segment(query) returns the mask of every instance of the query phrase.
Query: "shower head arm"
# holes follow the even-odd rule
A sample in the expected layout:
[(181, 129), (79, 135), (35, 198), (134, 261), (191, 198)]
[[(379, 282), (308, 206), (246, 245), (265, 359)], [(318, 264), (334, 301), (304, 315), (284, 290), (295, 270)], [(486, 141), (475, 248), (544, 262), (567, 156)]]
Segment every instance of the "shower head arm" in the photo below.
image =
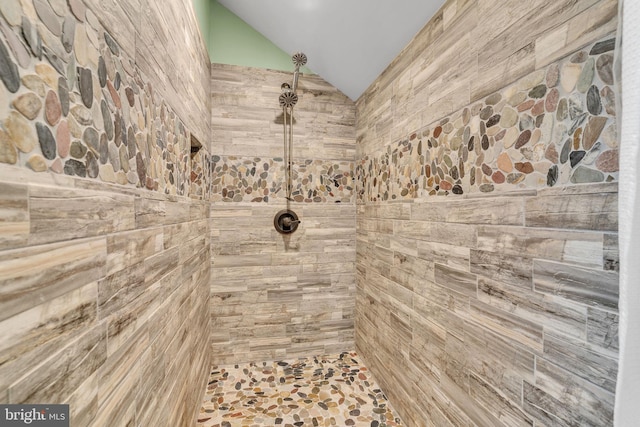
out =
[(295, 94), (296, 93), (298, 84), (299, 76), (299, 67), (296, 67), (295, 71), (294, 72), (292, 86), (292, 90)]

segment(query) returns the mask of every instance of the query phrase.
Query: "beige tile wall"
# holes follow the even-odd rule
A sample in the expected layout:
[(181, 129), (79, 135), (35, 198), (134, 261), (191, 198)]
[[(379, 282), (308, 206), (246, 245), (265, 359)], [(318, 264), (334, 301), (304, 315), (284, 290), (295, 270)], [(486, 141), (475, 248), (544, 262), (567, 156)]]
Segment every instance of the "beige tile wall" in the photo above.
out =
[(0, 341), (0, 400), (4, 403), (69, 403), (73, 425), (193, 425), (208, 372), (207, 340), (209, 325), (209, 269), (208, 202), (173, 196), (158, 195), (145, 190), (135, 190), (66, 177), (58, 177), (0, 165), (3, 249), (0, 253), (0, 326), (3, 332)]
[[(571, 185), (568, 181), (546, 189), (544, 180), (522, 184), (506, 191), (470, 194), (463, 181), (464, 195), (456, 195), (437, 187), (431, 192), (423, 191), (424, 169), (400, 158), (408, 142), (423, 130), (443, 125), (446, 117), (467, 107), (471, 108), (517, 80), (573, 54), (615, 34), (617, 3), (609, 0), (507, 2), (450, 0), (357, 102), (357, 160), (384, 158), (385, 152), (398, 154), (398, 160), (388, 155), (390, 175), (417, 178), (415, 182), (399, 179), (399, 184), (411, 184), (418, 190), (400, 193), (401, 187), (390, 185), (388, 197), (358, 188), (357, 229), (357, 257), (356, 346), (408, 426), (532, 426), (611, 425), (618, 359), (617, 186), (615, 174), (608, 178), (611, 183)], [(381, 175), (362, 171), (363, 177), (381, 179)], [(567, 135), (560, 140), (550, 139), (546, 144), (562, 144)], [(424, 145), (422, 155), (430, 156)]]
[[(282, 112), (278, 104), (281, 83), (291, 81), (292, 73), (226, 65), (212, 64), (211, 96), (212, 112), (213, 187), (210, 223), (212, 251), (211, 278), (212, 301), (211, 361), (215, 364), (270, 360), (337, 352), (354, 347), (355, 271), (355, 198), (353, 176), (355, 153), (355, 107), (353, 102), (317, 76), (300, 76), (299, 100), (295, 110), (294, 141), (295, 181), (304, 189), (299, 196), (300, 201), (287, 203), (284, 198)], [(302, 222), (294, 234), (282, 237), (273, 227), (274, 214), (288, 206), (298, 214)], [(333, 181), (321, 183), (323, 169), (325, 179), (330, 174)], [(333, 178), (341, 181), (336, 188)]]
[(211, 362), (217, 364), (275, 360), (340, 352), (354, 347), (355, 269), (355, 208), (353, 204), (294, 204), (290, 206), (302, 221), (295, 233), (285, 236), (275, 231), (272, 218), (286, 204), (214, 203), (211, 209), (211, 241), (212, 245), (211, 294), (212, 339)]
[[(513, 1), (497, 2), (490, 0), (449, 0), (358, 100), (358, 115), (357, 134), (359, 158), (379, 150), (383, 145), (394, 142), (504, 87), (510, 83), (567, 55), (617, 30), (617, 0), (584, 0), (572, 1), (538, 0), (526, 2)], [(548, 39), (556, 36), (555, 43)]]
[[(282, 83), (291, 83), (293, 73), (255, 68), (211, 63), (211, 126), (212, 154), (223, 156), (283, 158), (283, 126), (282, 111), (278, 103)], [(318, 76), (301, 74), (297, 93), (299, 99), (294, 111), (294, 157), (301, 160), (355, 160), (354, 134), (355, 116), (354, 103), (342, 93)]]
[[(208, 375), (210, 250), (209, 202), (205, 200), (207, 149), (190, 159), (189, 137), (193, 135), (205, 143), (209, 132), (209, 59), (189, 1), (143, 1), (111, 2), (74, 0), (58, 2), (2, 1), (0, 19), (3, 62), (22, 79), (15, 88), (5, 74), (0, 85), (0, 352), (0, 403), (68, 403), (73, 426), (194, 426)], [(20, 132), (11, 131), (10, 117), (20, 117)], [(33, 102), (28, 106), (17, 101), (21, 96)], [(103, 151), (109, 143), (116, 148), (115, 153)], [(84, 84), (80, 85), (76, 72), (83, 73)]]
[[(85, 16), (90, 27), (104, 27), (117, 40), (132, 80), (143, 86), (153, 111), (131, 119), (149, 122), (149, 136), (163, 135), (166, 115), (206, 144), (231, 187), (208, 182), (208, 157), (199, 156), (195, 188), (187, 186), (184, 196), (163, 195), (169, 172), (155, 191), (31, 170), (24, 152), (17, 166), (0, 165), (0, 327), (0, 402), (68, 402), (76, 425), (193, 425), (209, 363), (234, 363), (336, 352), (357, 346), (408, 425), (608, 425), (611, 421), (617, 357), (617, 264), (616, 183), (478, 196), (359, 204), (356, 226), (355, 163), (523, 77), (615, 31), (617, 2), (608, 0), (501, 2), (486, 0), (450, 0), (368, 90), (356, 105), (317, 76), (302, 76), (294, 132), (296, 164), (312, 166), (295, 169), (303, 201), (289, 204), (303, 219), (298, 232), (285, 238), (273, 230), (273, 214), (286, 206), (282, 192), (282, 121), (277, 103), (281, 83), (291, 79), (290, 73), (213, 64), (211, 70), (190, 8), (183, 2), (87, 2), (68, 1), (74, 16)], [(277, 165), (262, 182), (238, 175), (238, 162)], [(87, 33), (83, 52), (71, 53), (97, 61), (98, 53), (90, 47), (95, 41), (108, 56), (104, 35)], [(229, 188), (255, 189), (265, 197), (226, 202)], [(12, 107), (5, 89), (0, 85), (2, 121)], [(72, 87), (72, 103), (81, 103), (81, 94)], [(185, 37), (173, 37), (173, 28), (185, 28)], [(12, 33), (20, 34), (19, 21), (10, 23)], [(97, 79), (98, 63), (86, 65)], [(38, 20), (35, 10), (27, 7), (30, 20)]]

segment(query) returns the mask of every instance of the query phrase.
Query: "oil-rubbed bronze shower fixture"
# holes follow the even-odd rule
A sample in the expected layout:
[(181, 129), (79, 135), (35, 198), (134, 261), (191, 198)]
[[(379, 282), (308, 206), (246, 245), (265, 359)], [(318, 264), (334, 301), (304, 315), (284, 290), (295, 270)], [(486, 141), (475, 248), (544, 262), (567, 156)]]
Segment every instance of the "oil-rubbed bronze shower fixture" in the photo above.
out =
[(282, 234), (289, 234), (294, 232), (298, 227), (301, 221), (299, 219), (297, 215), (293, 210), (285, 209), (280, 211), (275, 215), (274, 220), (274, 226), (277, 231)]
[[(285, 198), (289, 208), (289, 203), (295, 201), (292, 197), (292, 179), (293, 157), (293, 125), (294, 121), (293, 116), (294, 107), (298, 101), (298, 97), (296, 92), (298, 84), (300, 67), (304, 66), (307, 62), (307, 58), (305, 54), (298, 52), (292, 58), (295, 68), (292, 84), (284, 83), (281, 86), (281, 94), (279, 97), (279, 104), (283, 111), (283, 130), (285, 181)], [(277, 231), (282, 234), (289, 234), (295, 232), (300, 222), (296, 213), (289, 209), (285, 209), (278, 212), (274, 218), (274, 226)]]
[(283, 111), (283, 130), (285, 177), (285, 198), (292, 202), (292, 179), (293, 157), (293, 129), (294, 117), (293, 119), (294, 108), (298, 101), (297, 89), (299, 80), (300, 68), (307, 64), (307, 58), (305, 54), (301, 52), (297, 52), (291, 57), (295, 67), (292, 84), (284, 82), (281, 86), (281, 93), (279, 97), (279, 104)]

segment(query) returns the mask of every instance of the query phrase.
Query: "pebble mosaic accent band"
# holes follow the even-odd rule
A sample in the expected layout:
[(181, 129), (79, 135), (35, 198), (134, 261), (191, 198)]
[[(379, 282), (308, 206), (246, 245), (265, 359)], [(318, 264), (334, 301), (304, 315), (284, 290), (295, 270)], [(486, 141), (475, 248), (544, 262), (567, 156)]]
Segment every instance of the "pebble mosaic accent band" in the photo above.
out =
[(392, 427), (401, 425), (400, 420), (367, 369), (363, 366), (356, 353), (351, 352), (335, 355), (278, 362), (217, 367), (213, 368), (198, 420), (197, 427), (274, 426), (290, 427), (297, 426), (347, 426)]
[[(0, 87), (0, 162), (30, 168), (38, 173), (47, 171), (149, 189), (167, 194), (206, 196), (208, 174), (208, 155), (201, 153), (190, 162), (190, 134), (178, 116), (168, 107), (109, 33), (105, 31), (95, 15), (79, 0), (64, 2), (50, 2), (38, 0), (20, 2), (11, 0), (0, 2), (0, 77), (3, 83)], [(38, 22), (29, 18), (37, 14)]]
[(356, 166), (357, 195), (360, 202), (370, 202), (423, 197), (427, 196), (498, 191), (618, 181), (618, 147), (617, 143), (614, 74), (613, 70), (615, 39), (606, 39), (586, 48), (563, 60), (530, 74), (505, 89), (412, 134), (406, 139), (387, 146), (386, 151), (361, 159)]
[[(258, 202), (267, 202), (271, 199), (279, 198), (284, 199), (286, 195), (285, 186), (285, 166), (282, 158), (249, 158), (230, 156), (212, 156), (211, 201), (239, 202), (243, 201)], [(304, 161), (296, 161), (293, 166), (292, 175), (293, 186), (292, 197), (296, 202), (341, 202), (348, 203), (352, 201), (354, 187), (353, 178), (354, 163), (346, 161), (308, 160)]]
[[(64, 5), (66, 10), (55, 11), (48, 3), (36, 0), (32, 4), (43, 23), (36, 28), (18, 1), (2, 2), (0, 53), (1, 76), (0, 97), (7, 103), (0, 106), (0, 162), (28, 167), (37, 172), (49, 171), (181, 195), (189, 194), (218, 201), (242, 201), (267, 202), (271, 198), (284, 196), (284, 167), (282, 159), (246, 159), (212, 156), (202, 152), (190, 159), (190, 135), (180, 119), (169, 109), (92, 13), (75, 0)], [(363, 158), (356, 166), (350, 162), (306, 161), (295, 166), (293, 199), (299, 202), (349, 202), (352, 194), (356, 175), (359, 201), (380, 201), (438, 195), (501, 191), (525, 188), (616, 181), (618, 177), (618, 159), (613, 62), (614, 39), (605, 40), (532, 74), (501, 91), (411, 135), (408, 139), (389, 145), (384, 153)]]

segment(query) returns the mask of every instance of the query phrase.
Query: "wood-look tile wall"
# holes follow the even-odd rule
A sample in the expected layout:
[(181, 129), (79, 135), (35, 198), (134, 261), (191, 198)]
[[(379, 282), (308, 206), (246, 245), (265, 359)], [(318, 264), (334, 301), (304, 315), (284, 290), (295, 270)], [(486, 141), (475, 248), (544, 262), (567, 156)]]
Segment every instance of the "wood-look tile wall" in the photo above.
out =
[(480, 0), (449, 0), (414, 38), (358, 100), (357, 147), (359, 159), (380, 149), (383, 145), (407, 138), (411, 133), (495, 92), (520, 78), (615, 32), (617, 28), (617, 0), (537, 0), (528, 2)]
[[(0, 403), (68, 403), (73, 426), (194, 426), (208, 375), (210, 250), (209, 209), (203, 172), (206, 147), (190, 161), (189, 135), (205, 142), (209, 132), (209, 68), (206, 50), (189, 1), (128, 1), (114, 2), (72, 0), (56, 2), (28, 1), (5, 1), (0, 8), (0, 55), (5, 66), (0, 84), (0, 378)], [(22, 132), (9, 132), (11, 117), (20, 119)], [(110, 158), (102, 148), (110, 143), (119, 148)], [(32, 99), (30, 110), (18, 98)], [(61, 168), (61, 160), (77, 169)], [(18, 143), (32, 136), (27, 146)], [(46, 105), (41, 101), (47, 87)], [(184, 37), (174, 37), (177, 28)]]
[(0, 253), (0, 399), (3, 403), (70, 403), (72, 425), (83, 426), (128, 425), (193, 425), (208, 373), (209, 299), (209, 263), (208, 202), (58, 176), (1, 166), (0, 171), (0, 205), (2, 209), (2, 249)]
[[(392, 186), (386, 202), (368, 197), (357, 201), (357, 257), (356, 347), (408, 426), (577, 426), (611, 426), (618, 359), (618, 307), (617, 182), (608, 183), (558, 186), (522, 185), (513, 191), (458, 195), (444, 191), (404, 193)], [(521, 78), (598, 41), (615, 37), (617, 3), (611, 0), (508, 2), (450, 0), (357, 102), (357, 159), (373, 158), (408, 139), (418, 131), (497, 92)], [(398, 171), (412, 177), (413, 171)]]
[(340, 352), (354, 347), (355, 271), (355, 208), (353, 204), (318, 205), (306, 204), (292, 207), (302, 221), (295, 233), (284, 237), (274, 229), (273, 218), (278, 211), (285, 208), (285, 204), (213, 203), (211, 210), (212, 255), (211, 292), (212, 342), (211, 363), (221, 364), (275, 360)]
[[(283, 116), (278, 101), (281, 91), (281, 83), (291, 83), (293, 72), (288, 72), (221, 64), (211, 64), (211, 153), (220, 156), (283, 158)], [(319, 76), (300, 74), (297, 94), (299, 98), (294, 110), (294, 158), (304, 160), (355, 160), (355, 107), (351, 100)]]
[[(295, 109), (294, 142), (295, 182), (306, 190), (297, 193), (300, 202), (289, 202), (288, 207), (296, 212), (302, 221), (297, 231), (289, 236), (282, 236), (274, 229), (273, 218), (278, 211), (287, 207), (284, 195), (282, 112), (278, 103), (281, 83), (291, 81), (292, 73), (226, 65), (212, 64), (211, 98), (212, 110), (212, 152), (215, 164), (212, 168), (211, 242), (212, 246), (211, 283), (211, 362), (215, 364), (261, 361), (339, 352), (354, 347), (355, 271), (355, 198), (353, 176), (355, 153), (355, 104), (317, 76), (300, 76), (299, 100)], [(330, 174), (331, 188), (328, 181), (320, 182)]]

